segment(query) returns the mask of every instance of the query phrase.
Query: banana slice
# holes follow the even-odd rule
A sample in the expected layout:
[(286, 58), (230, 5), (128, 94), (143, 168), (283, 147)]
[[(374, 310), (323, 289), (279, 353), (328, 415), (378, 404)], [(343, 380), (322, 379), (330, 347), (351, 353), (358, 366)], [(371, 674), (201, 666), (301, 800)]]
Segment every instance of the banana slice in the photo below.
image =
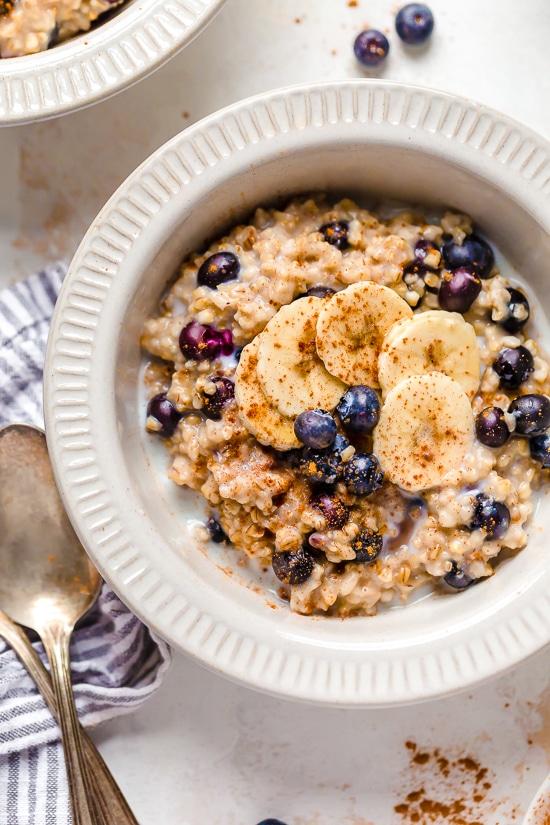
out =
[(350, 385), (363, 384), (373, 387), (379, 386), (378, 375), (378, 357), (384, 337), (392, 325), (400, 319), (412, 316), (412, 311), (408, 304), (391, 289), (372, 282), (365, 281), (353, 285), (339, 292), (322, 306), (317, 324), (317, 351), (328, 372)]
[(316, 297), (302, 298), (282, 307), (266, 326), (260, 337), (257, 373), (261, 388), (274, 407), (284, 416), (295, 416), (308, 409), (333, 410), (346, 390), (345, 386), (328, 372), (317, 354), (315, 340), (318, 315), (326, 301)]
[(471, 400), (477, 391), (480, 383), (480, 355), (474, 328), (458, 313), (435, 310), (415, 315), (411, 318), (402, 319), (392, 326), (385, 337), (381, 350), (378, 365), (378, 377), (384, 395), (390, 392), (393, 387), (412, 375), (421, 375), (435, 371), (443, 373), (457, 381)]
[(235, 375), (235, 399), (239, 415), (244, 425), (249, 431), (262, 444), (271, 446), (278, 450), (283, 451), (301, 446), (294, 433), (294, 422), (283, 416), (272, 406), (260, 387), (257, 376), (257, 361), (260, 336), (257, 336), (252, 342), (243, 349)]
[(382, 407), (379, 422), (374, 432), (374, 451), (389, 480), (404, 490), (414, 492), (432, 488), (440, 483), (447, 472), (459, 468), (473, 442), (474, 422), (472, 409), (468, 398), (458, 382), (439, 372), (432, 372), (424, 375), (409, 377), (391, 390)]

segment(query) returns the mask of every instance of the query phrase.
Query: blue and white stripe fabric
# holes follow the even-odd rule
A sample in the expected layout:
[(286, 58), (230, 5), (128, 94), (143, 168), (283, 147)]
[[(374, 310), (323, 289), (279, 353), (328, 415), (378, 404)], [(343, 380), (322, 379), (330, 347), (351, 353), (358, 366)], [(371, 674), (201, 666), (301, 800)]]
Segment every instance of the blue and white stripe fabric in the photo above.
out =
[[(62, 749), (57, 726), (23, 667), (10, 649), (0, 640), (0, 825), (70, 825), (71, 819)], [(147, 628), (126, 608), (106, 584), (94, 609), (75, 633), (71, 650), (72, 677), (79, 716), (84, 725), (91, 726), (136, 709), (159, 687), (170, 664), (170, 651), (162, 641), (152, 637)], [(42, 375), (47, 335), (57, 295), (65, 273), (65, 267), (59, 263), (0, 293), (0, 424), (23, 422), (43, 426)], [(41, 643), (34, 644), (44, 661)]]

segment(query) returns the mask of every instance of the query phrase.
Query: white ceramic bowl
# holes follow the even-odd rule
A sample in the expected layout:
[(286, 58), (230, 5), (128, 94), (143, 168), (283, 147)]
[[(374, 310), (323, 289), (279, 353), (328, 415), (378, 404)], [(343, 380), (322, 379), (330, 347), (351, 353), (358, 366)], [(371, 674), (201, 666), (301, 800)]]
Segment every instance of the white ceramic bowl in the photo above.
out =
[[(165, 479), (166, 457), (160, 444), (144, 432), (145, 406), (140, 377), (139, 331), (184, 256), (261, 204), (313, 189), (451, 205), (468, 212), (525, 276), (544, 306), (550, 307), (550, 146), (521, 125), (480, 105), (441, 93), (376, 81), (356, 81), (294, 88), (270, 93), (234, 105), (193, 126), (167, 143), (129, 177), (99, 214), (75, 255), (59, 300), (49, 342), (46, 372), (46, 408), (48, 440), (58, 483), (74, 526), (97, 566), (119, 595), (146, 623), (178, 649), (231, 678), (258, 689), (293, 698), (337, 705), (368, 706), (410, 702), (456, 692), (504, 671), (550, 641), (550, 572), (546, 537), (550, 529), (550, 508), (542, 504), (527, 548), (499, 568), (497, 576), (461, 594), (433, 598), (370, 618), (340, 620), (296, 615), (224, 570), (227, 562), (193, 548), (185, 517), (202, 517), (204, 510), (195, 497)], [(547, 332), (539, 312), (539, 330)]]
[(0, 125), (17, 124), (46, 119), (79, 109), (109, 97), (136, 82), (163, 64), (192, 40), (221, 7), (226, 0), (129, 0), (112, 18), (101, 24), (101, 20), (88, 32), (82, 33), (53, 48), (37, 54), (0, 60)]

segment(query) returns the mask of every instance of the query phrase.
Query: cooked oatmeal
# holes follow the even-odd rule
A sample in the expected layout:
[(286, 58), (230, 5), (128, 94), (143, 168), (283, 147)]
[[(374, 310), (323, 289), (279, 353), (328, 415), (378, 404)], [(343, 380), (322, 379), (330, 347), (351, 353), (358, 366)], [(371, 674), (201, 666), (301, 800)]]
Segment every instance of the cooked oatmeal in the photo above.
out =
[(92, 23), (101, 15), (119, 5), (123, 0), (2, 0), (1, 0), (0, 1), (0, 57), (5, 58), (20, 56), (40, 52), (80, 32), (88, 31)]
[(285, 209), (257, 209), (249, 225), (238, 226), (203, 253), (187, 258), (155, 317), (145, 323), (141, 344), (152, 357), (144, 373), (149, 399), (146, 429), (164, 438), (170, 455), (169, 477), (178, 485), (198, 490), (208, 502), (208, 517), (198, 536), (225, 542), (262, 564), (270, 564), (292, 609), (305, 614), (321, 611), (342, 616), (375, 613), (380, 602), (404, 601), (423, 585), (457, 592), (493, 575), (499, 554), (524, 548), (536, 493), (550, 464), (550, 412), (548, 362), (530, 333), (528, 298), (499, 273), (490, 245), (476, 234), (469, 216), (448, 212), (436, 220), (408, 210), (385, 218), (344, 199), (332, 207), (318, 196), (293, 200)]

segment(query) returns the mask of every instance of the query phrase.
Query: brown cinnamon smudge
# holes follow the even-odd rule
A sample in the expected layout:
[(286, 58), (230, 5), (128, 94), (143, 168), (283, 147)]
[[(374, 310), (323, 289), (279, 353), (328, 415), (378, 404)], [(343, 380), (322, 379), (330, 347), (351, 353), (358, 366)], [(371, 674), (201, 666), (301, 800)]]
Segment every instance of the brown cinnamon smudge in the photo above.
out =
[[(408, 740), (405, 745), (409, 753), (410, 760), (403, 800), (394, 806), (395, 813), (399, 815), (403, 825), (433, 825), (486, 825), (489, 808), (494, 812), (496, 803), (487, 796), (492, 786), (490, 771), (471, 755), (463, 754), (442, 753), (440, 749), (425, 749)], [(506, 819), (511, 822), (516, 819), (515, 812)]]

